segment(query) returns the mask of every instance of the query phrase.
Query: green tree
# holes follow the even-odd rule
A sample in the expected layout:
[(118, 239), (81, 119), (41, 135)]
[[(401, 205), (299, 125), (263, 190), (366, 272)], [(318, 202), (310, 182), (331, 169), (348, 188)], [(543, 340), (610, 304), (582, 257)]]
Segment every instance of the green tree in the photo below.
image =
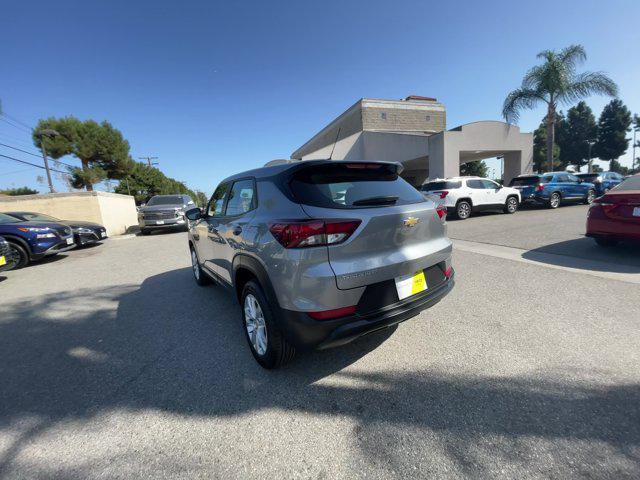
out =
[[(74, 188), (86, 188), (88, 192), (93, 190), (93, 185), (107, 178), (112, 179), (119, 179), (124, 177), (131, 166), (131, 160), (129, 156), (129, 145), (120, 132), (107, 122), (98, 123), (92, 120), (82, 121), (72, 116), (61, 118), (49, 118), (45, 120), (40, 120), (34, 130), (33, 137), (34, 144), (40, 149), (42, 143), (50, 156), (54, 159), (58, 159), (66, 155), (73, 155), (81, 161), (82, 168), (71, 168), (72, 178), (71, 182)], [(39, 135), (43, 130), (52, 130), (55, 135)]]
[(131, 161), (130, 168), (128, 173), (115, 188), (115, 193), (128, 194), (133, 196), (137, 204), (146, 203), (153, 195), (178, 194), (187, 194), (195, 201), (197, 197), (195, 192), (190, 189), (183, 183), (167, 176), (158, 169), (150, 166), (144, 163)]
[(207, 205), (208, 201), (208, 198), (204, 192), (197, 190), (195, 192), (195, 196), (194, 200), (198, 206), (198, 207), (203, 208)]
[[(604, 107), (598, 122), (598, 134), (596, 143), (594, 147), (594, 154), (603, 160), (609, 161), (616, 160), (627, 151), (630, 139), (626, 138), (626, 134), (630, 131), (631, 119), (631, 113), (621, 100), (614, 99)], [(613, 164), (610, 169), (617, 166)]]
[(2, 194), (10, 196), (16, 196), (27, 195), (38, 194), (39, 192), (38, 191), (25, 186), (25, 187), (14, 188), (10, 189), (0, 190), (0, 194)]
[(460, 175), (465, 176), (470, 176), (487, 177), (488, 173), (488, 169), (486, 163), (482, 160), (478, 160), (465, 163), (460, 166)]
[(589, 145), (588, 141), (594, 141), (597, 137), (597, 126), (595, 118), (591, 109), (584, 101), (580, 101), (577, 105), (571, 108), (567, 112), (566, 120), (562, 125), (562, 133), (558, 135), (557, 142), (560, 148), (560, 155), (561, 164), (565, 166), (574, 165), (579, 169), (588, 163), (589, 149)]
[(569, 104), (593, 94), (602, 94), (617, 97), (618, 87), (607, 75), (601, 72), (592, 72), (576, 73), (576, 67), (586, 60), (586, 53), (582, 45), (572, 45), (558, 52), (549, 49), (538, 53), (538, 58), (543, 59), (543, 63), (534, 67), (527, 72), (522, 82), (521, 87), (509, 93), (504, 102), (502, 112), (503, 116), (507, 122), (517, 122), (521, 110), (534, 108), (541, 103), (545, 103), (547, 108), (546, 121), (547, 163), (549, 170), (553, 169), (556, 112), (558, 105)]

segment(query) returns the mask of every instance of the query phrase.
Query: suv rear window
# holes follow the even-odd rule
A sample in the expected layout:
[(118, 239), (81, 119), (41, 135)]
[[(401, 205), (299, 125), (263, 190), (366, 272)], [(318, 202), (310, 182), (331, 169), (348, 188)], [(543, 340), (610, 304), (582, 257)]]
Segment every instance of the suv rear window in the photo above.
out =
[(510, 187), (517, 186), (524, 186), (537, 185), (540, 181), (540, 177), (536, 176), (528, 176), (526, 177), (517, 177), (512, 179), (509, 185)]
[(435, 191), (443, 190), (456, 189), (461, 187), (461, 181), (433, 181), (425, 184), (420, 187), (420, 190), (424, 192)]
[(297, 201), (303, 204), (327, 208), (367, 208), (394, 205), (400, 205), (425, 202), (424, 197), (413, 187), (398, 175), (395, 165), (375, 163), (367, 163), (362, 162), (349, 164), (341, 163), (314, 165), (300, 170), (294, 173), (290, 185), (293, 194)]
[(599, 175), (597, 173), (595, 174), (590, 174), (586, 173), (588, 174), (577, 174), (576, 176), (582, 180), (586, 182), (592, 183), (597, 179)]

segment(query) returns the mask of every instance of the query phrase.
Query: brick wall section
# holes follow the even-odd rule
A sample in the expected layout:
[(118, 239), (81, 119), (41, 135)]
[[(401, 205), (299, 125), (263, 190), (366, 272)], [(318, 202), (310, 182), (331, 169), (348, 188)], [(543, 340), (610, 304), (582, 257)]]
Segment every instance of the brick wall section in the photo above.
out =
[[(419, 109), (395, 109), (391, 106), (388, 108), (368, 107), (364, 108), (362, 112), (363, 126), (364, 130), (372, 130), (416, 132), (439, 132), (445, 130), (446, 126), (446, 112), (437, 110), (428, 110), (423, 107)], [(386, 116), (386, 119), (382, 118), (383, 112)]]

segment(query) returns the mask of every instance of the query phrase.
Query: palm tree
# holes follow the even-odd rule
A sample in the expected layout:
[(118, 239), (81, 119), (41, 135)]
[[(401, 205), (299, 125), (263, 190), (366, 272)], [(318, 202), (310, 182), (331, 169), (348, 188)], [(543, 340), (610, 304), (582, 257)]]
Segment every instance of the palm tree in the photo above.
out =
[(544, 50), (538, 54), (537, 58), (543, 59), (544, 63), (531, 68), (524, 77), (521, 87), (509, 93), (504, 102), (502, 113), (506, 121), (510, 123), (517, 123), (521, 109), (534, 109), (541, 101), (547, 104), (546, 122), (547, 130), (547, 145), (546, 152), (549, 171), (553, 171), (553, 155), (555, 140), (555, 129), (556, 109), (559, 105), (572, 103), (593, 94), (602, 94), (615, 97), (618, 93), (618, 87), (607, 75), (601, 72), (593, 72), (575, 73), (576, 67), (586, 60), (586, 53), (582, 45), (571, 45), (558, 52), (551, 50)]

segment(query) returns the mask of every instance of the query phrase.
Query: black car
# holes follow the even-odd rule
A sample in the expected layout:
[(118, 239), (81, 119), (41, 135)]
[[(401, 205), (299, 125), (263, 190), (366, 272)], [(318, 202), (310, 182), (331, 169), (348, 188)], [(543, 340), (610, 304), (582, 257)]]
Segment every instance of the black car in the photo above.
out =
[(9, 244), (4, 238), (0, 236), (0, 272), (12, 269), (15, 263), (15, 259), (11, 248)]
[(91, 222), (81, 221), (61, 220), (51, 216), (39, 213), (20, 211), (13, 212), (3, 212), (22, 221), (53, 222), (71, 227), (74, 237), (74, 241), (77, 246), (83, 246), (95, 243), (108, 238), (105, 227), (99, 224)]

